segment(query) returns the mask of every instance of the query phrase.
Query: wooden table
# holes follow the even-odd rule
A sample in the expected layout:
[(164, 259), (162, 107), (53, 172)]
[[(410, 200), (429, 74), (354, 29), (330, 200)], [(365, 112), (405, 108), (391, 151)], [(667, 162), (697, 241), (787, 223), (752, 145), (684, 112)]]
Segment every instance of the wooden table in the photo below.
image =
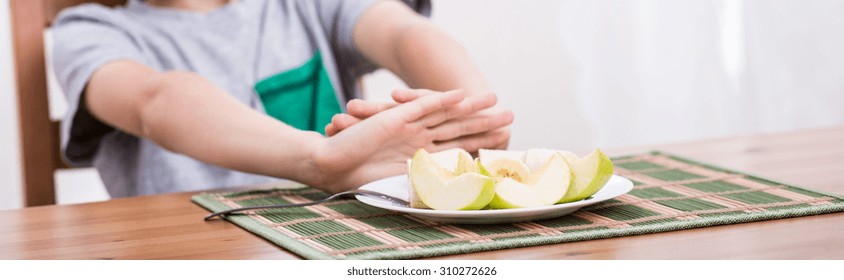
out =
[[(299, 259), (295, 255), (225, 221), (202, 222), (202, 217), (208, 212), (190, 202), (191, 193), (171, 194), (121, 199), (87, 204), (39, 207), (0, 212), (0, 259)], [(447, 256), (438, 259), (844, 259), (844, 213), (721, 226), (645, 235)], [(817, 190), (844, 195), (844, 125), (834, 127), (777, 134), (746, 136), (679, 144), (608, 150), (615, 155), (657, 149)]]

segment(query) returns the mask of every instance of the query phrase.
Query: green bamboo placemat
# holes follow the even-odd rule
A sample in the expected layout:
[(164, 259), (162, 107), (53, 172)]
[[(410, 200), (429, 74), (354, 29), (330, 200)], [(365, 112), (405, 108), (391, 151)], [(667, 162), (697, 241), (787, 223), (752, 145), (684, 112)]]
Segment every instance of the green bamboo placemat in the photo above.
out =
[[(820, 214), (844, 211), (844, 198), (785, 184), (659, 152), (614, 158), (616, 174), (632, 179), (635, 186), (632, 192), (598, 204), (591, 205), (565, 217), (523, 223), (488, 225), (465, 225), (443, 224), (421, 220), (407, 215), (369, 206), (354, 200), (342, 200), (309, 207), (258, 211), (250, 214), (228, 216), (227, 220), (307, 259), (407, 259), (549, 244), (645, 234), (720, 225)], [(324, 198), (328, 194), (313, 188), (302, 187), (293, 189), (278, 189), (225, 193), (206, 193), (194, 196), (193, 201), (211, 211), (217, 211), (243, 206), (306, 202)]]

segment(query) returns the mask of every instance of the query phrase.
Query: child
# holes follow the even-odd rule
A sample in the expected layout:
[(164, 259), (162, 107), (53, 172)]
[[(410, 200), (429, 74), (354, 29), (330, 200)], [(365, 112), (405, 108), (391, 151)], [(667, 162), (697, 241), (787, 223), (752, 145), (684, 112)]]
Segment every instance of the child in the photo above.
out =
[[(354, 1), (294, 1), (130, 0), (126, 6), (112, 9), (97, 5), (83, 5), (63, 11), (53, 25), (55, 71), (71, 105), (63, 126), (63, 154), (73, 165), (95, 165), (112, 197), (119, 197), (269, 183), (284, 177), (334, 193), (357, 187), (370, 181), (405, 172), (405, 162), (417, 148), (434, 151), (458, 147), (470, 150), (506, 147), (513, 113), (495, 107), (496, 99), (462, 48), (407, 6), (424, 12), (429, 6), (426, 0), (415, 3), (370, 0)], [(389, 68), (412, 87), (429, 90), (396, 90), (392, 96), (398, 103), (387, 104), (352, 99), (361, 97), (355, 81), (378, 67)], [(341, 106), (349, 100), (346, 114)]]

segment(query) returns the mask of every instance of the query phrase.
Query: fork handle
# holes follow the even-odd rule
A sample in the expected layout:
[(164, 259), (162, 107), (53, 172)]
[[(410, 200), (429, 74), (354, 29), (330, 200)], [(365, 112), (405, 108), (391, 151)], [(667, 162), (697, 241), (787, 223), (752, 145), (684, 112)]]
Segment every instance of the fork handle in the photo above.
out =
[(381, 193), (366, 190), (356, 189), (335, 194), (320, 200), (303, 203), (270, 205), (262, 206), (254, 206), (237, 208), (216, 212), (208, 215), (203, 219), (207, 221), (216, 217), (221, 217), (232, 213), (252, 210), (267, 209), (273, 209), (297, 207), (302, 207), (320, 204), (331, 200), (345, 196), (349, 196), (360, 195), (376, 197), (395, 203), (400, 203), (403, 205), (409, 205), (409, 203), (401, 199)]
[(251, 210), (270, 209), (288, 208), (297, 207), (301, 207), (314, 205), (324, 202), (322, 201), (311, 201), (313, 202), (302, 203), (273, 205), (257, 206), (244, 207), (231, 209), (215, 212), (204, 217), (204, 220), (207, 221), (216, 217), (220, 216), (221, 217), (233, 213), (247, 211)]
[(304, 203), (284, 204), (257, 206), (244, 207), (215, 212), (204, 217), (204, 220), (207, 221), (215, 217), (219, 216), (221, 217), (232, 213), (252, 210), (269, 209), (275, 209), (286, 208), (299, 207), (310, 206), (319, 204), (338, 198), (345, 196), (354, 195), (361, 192), (358, 190), (352, 190), (334, 194), (323, 199)]

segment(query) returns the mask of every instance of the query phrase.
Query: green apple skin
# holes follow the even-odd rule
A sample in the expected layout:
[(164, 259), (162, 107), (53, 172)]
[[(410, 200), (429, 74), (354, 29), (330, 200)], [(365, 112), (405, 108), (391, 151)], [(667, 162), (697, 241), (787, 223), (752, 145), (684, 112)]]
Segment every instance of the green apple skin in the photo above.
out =
[[(462, 186), (480, 185), (477, 197), (470, 203), (462, 207), (453, 207), (453, 209), (460, 210), (479, 210), (485, 208), (492, 200), (495, 196), (495, 181), (493, 178), (477, 173), (466, 173), (456, 178), (448, 187), (451, 189), (456, 189)], [(457, 205), (455, 204), (447, 204), (439, 210), (447, 210), (449, 205)], [(452, 194), (453, 197), (456, 194)]]
[(502, 178), (497, 181), (496, 186), (496, 192), (495, 196), (489, 204), (489, 207), (493, 209), (509, 209), (514, 208), (537, 207), (551, 205), (560, 200), (568, 191), (572, 183), (573, 175), (568, 163), (561, 155), (556, 154), (551, 156), (547, 162), (535, 172), (534, 171), (525, 182), (519, 182), (510, 178)]
[(458, 175), (441, 167), (425, 150), (420, 149), (415, 154), (411, 162), (409, 174), (412, 190), (417, 198), (427, 207), (437, 210), (476, 210), (484, 208), (495, 197), (495, 182), (493, 178), (474, 172), (469, 172)]
[[(511, 203), (506, 199), (502, 198), (497, 192), (494, 197), (488, 204), (488, 209), (504, 209), (523, 208), (524, 206)], [(506, 186), (510, 184), (521, 184), (514, 180), (507, 178), (497, 181), (496, 187)]]
[(597, 148), (590, 154), (583, 158), (570, 162), (574, 177), (572, 186), (566, 194), (558, 203), (564, 203), (578, 201), (590, 197), (596, 193), (609, 181), (613, 174), (614, 168), (610, 159)]
[(476, 163), (468, 152), (463, 151), (463, 152), (457, 154), (457, 163), (454, 171), (454, 175), (461, 175), (465, 173), (475, 172), (477, 173), (479, 171)]
[(475, 164), (477, 167), (479, 173), (486, 176), (492, 177), (488, 170), (485, 167), (481, 162), (480, 159), (475, 159)]
[[(464, 150), (459, 148), (455, 148), (434, 153), (430, 153), (431, 158), (439, 165), (447, 170), (441, 170), (444, 174), (448, 170), (454, 170), (454, 175), (460, 175), (467, 172), (476, 172), (476, 167), (472, 161), (472, 158), (470, 154)], [(418, 196), (414, 188), (410, 188), (409, 193), (409, 199), (410, 207), (422, 209), (430, 209)], [(408, 160), (408, 172), (411, 168), (410, 167), (412, 160)], [(408, 180), (410, 180), (409, 175), (409, 171), (408, 174)]]

